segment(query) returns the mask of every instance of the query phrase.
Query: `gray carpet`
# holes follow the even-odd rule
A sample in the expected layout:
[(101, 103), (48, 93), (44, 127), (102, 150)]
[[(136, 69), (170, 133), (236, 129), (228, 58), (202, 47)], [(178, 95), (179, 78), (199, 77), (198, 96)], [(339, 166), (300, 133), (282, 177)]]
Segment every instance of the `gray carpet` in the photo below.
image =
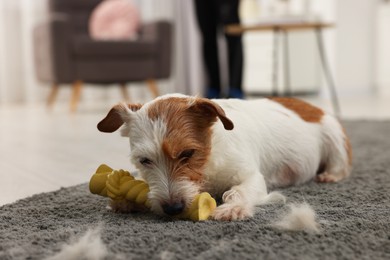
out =
[(322, 233), (318, 234), (310, 234), (303, 232), (288, 232), (276, 230), (269, 225), (288, 208), (282, 205), (270, 205), (260, 208), (254, 218), (246, 221), (226, 223), (214, 222), (194, 223), (186, 221), (171, 221), (148, 214), (129, 215), (112, 213), (106, 210), (106, 199), (89, 194), (86, 184), (64, 189), (50, 193), (37, 195), (0, 208), (0, 259), (40, 259), (54, 254), (60, 250), (63, 243), (74, 237), (81, 236), (88, 228), (102, 225), (102, 239), (108, 250), (108, 259), (124, 258), (131, 259), (304, 259), (390, 259), (390, 122), (346, 122), (346, 129), (350, 136), (354, 150), (354, 170), (351, 178), (339, 184), (318, 184), (313, 182), (303, 186), (289, 188), (283, 191), (290, 202), (308, 202), (316, 211), (320, 220)]

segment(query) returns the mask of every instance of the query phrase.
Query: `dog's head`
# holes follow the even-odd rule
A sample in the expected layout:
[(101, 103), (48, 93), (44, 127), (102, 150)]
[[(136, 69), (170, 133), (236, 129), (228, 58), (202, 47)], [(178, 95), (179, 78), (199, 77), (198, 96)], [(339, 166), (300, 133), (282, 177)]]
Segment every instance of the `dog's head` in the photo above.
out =
[(233, 124), (226, 116), (222, 108), (215, 103), (207, 99), (190, 97), (181, 95), (168, 95), (156, 99), (144, 105), (117, 105), (112, 108), (107, 115), (98, 125), (98, 129), (103, 132), (114, 132), (122, 126), (121, 132), (123, 136), (130, 137), (131, 160), (140, 172), (142, 177), (146, 180), (150, 187), (149, 199), (152, 206), (152, 211), (162, 214), (174, 215), (178, 214), (188, 207), (196, 194), (200, 191), (203, 181), (203, 173), (211, 151), (211, 141), (212, 125), (219, 119), (227, 130), (233, 129)]

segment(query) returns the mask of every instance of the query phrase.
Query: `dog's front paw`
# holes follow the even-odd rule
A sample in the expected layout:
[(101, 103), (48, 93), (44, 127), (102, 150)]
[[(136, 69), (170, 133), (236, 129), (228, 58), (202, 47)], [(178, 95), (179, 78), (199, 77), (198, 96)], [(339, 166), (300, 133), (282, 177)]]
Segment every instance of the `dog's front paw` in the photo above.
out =
[(216, 208), (212, 216), (214, 220), (231, 221), (238, 220), (242, 220), (248, 218), (253, 217), (253, 210), (247, 207), (246, 207), (236, 204), (225, 203), (220, 206)]
[(238, 191), (236, 187), (232, 187), (231, 189), (227, 191), (223, 194), (222, 199), (224, 203), (231, 203), (235, 201), (239, 201), (241, 199), (241, 195), (239, 191)]
[(334, 183), (338, 181), (339, 179), (340, 178), (336, 178), (338, 177), (332, 174), (327, 173), (329, 172), (325, 172), (316, 176), (315, 181), (321, 183)]

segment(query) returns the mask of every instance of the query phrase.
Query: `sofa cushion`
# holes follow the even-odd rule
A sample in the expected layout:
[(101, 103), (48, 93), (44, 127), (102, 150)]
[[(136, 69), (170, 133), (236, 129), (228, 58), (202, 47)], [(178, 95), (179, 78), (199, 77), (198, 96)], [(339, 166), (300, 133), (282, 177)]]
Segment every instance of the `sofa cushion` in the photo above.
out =
[(77, 36), (73, 41), (73, 48), (75, 56), (84, 56), (100, 58), (117, 56), (119, 58), (126, 58), (133, 57), (133, 58), (149, 56), (155, 56), (157, 53), (157, 47), (155, 42), (141, 41), (104, 41), (100, 40), (98, 41), (94, 40), (87, 36)]
[(89, 33), (92, 38), (96, 40), (123, 40), (134, 39), (136, 38), (140, 23), (139, 12), (130, 0), (105, 0), (98, 5), (93, 11), (90, 17), (89, 24)]

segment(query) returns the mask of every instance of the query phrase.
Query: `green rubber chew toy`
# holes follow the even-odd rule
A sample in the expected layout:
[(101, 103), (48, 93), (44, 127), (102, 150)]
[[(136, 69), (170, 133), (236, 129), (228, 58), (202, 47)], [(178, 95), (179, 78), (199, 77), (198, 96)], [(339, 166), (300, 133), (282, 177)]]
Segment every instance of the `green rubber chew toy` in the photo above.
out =
[[(145, 207), (150, 208), (150, 203), (148, 200), (149, 187), (147, 183), (141, 180), (136, 180), (128, 171), (120, 170), (115, 170), (104, 164), (103, 164), (98, 167), (95, 174), (91, 178), (89, 185), (90, 192), (92, 193), (111, 198), (113, 200), (125, 200), (133, 202), (137, 204), (147, 206)], [(190, 206), (186, 211), (179, 215), (180, 218), (187, 219), (194, 221), (200, 221), (208, 219), (216, 207), (216, 202), (209, 193), (204, 192), (197, 195)]]

